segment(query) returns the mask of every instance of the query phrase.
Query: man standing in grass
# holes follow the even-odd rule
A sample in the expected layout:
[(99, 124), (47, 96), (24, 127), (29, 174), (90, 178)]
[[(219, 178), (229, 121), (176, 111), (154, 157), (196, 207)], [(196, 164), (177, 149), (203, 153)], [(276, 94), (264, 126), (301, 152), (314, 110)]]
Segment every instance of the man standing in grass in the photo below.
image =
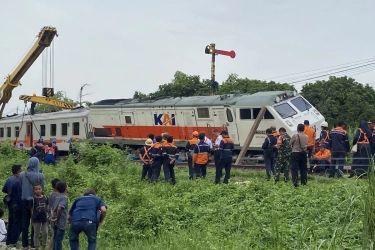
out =
[(52, 205), (52, 209), (53, 213), (51, 221), (52, 222), (54, 223), (54, 229), (53, 238), (54, 236), (53, 250), (62, 250), (62, 243), (64, 238), (66, 225), (67, 225), (68, 203), (68, 199), (66, 195), (68, 192), (68, 187), (66, 183), (62, 181), (61, 181), (56, 184), (56, 188), (59, 193), (59, 194), (56, 198), (54, 204)]

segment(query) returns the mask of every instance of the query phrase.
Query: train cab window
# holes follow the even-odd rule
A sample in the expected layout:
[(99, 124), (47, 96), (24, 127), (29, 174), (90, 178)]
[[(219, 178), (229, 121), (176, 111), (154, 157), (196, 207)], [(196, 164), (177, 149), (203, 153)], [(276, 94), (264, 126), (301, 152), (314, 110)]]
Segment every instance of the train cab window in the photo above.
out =
[(268, 109), (267, 109), (264, 116), (264, 119), (272, 119), (270, 120), (274, 119), (274, 116), (270, 113)]
[(292, 116), (296, 115), (297, 113), (288, 103), (284, 103), (273, 107), (283, 119), (285, 119)]
[(16, 138), (19, 137), (20, 132), (20, 128), (21, 127), (17, 126), (15, 128), (15, 136)]
[(249, 108), (245, 109), (240, 109), (240, 119), (245, 120), (251, 119), (251, 109)]
[(50, 136), (56, 136), (56, 124), (51, 124), (50, 127)]
[(11, 137), (11, 127), (7, 127), (7, 137)]
[(41, 138), (42, 136), (46, 136), (46, 129), (45, 125), (40, 125), (40, 134)]
[(117, 128), (115, 129), (116, 133), (116, 136), (122, 136), (122, 133), (121, 128)]
[(232, 113), (230, 109), (226, 109), (226, 113), (228, 122), (233, 122), (233, 117)]
[(79, 122), (75, 122), (74, 124), (73, 122), (73, 132), (72, 130), (73, 134), (74, 135), (79, 135), (80, 130), (80, 126)]
[(292, 104), (301, 112), (308, 110), (313, 107), (306, 101), (306, 100), (301, 97), (298, 97), (292, 100), (291, 101)]
[(0, 128), (0, 137), (4, 137), (4, 128)]
[(132, 124), (132, 121), (131, 116), (125, 116), (125, 123), (128, 124)]
[(68, 124), (66, 123), (62, 123), (61, 126), (61, 135), (63, 136), (67, 136), (68, 134)]
[(197, 108), (198, 118), (210, 118), (209, 112), (209, 108)]

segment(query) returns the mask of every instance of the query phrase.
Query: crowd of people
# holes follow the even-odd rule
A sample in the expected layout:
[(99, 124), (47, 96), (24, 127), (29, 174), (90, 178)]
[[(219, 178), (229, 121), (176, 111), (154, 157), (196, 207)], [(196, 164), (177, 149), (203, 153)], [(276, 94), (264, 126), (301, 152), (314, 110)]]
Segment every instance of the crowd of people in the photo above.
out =
[[(79, 242), (79, 233), (84, 232), (88, 239), (88, 250), (96, 250), (96, 237), (99, 224), (102, 223), (106, 215), (107, 208), (103, 200), (97, 196), (94, 190), (88, 189), (81, 198), (76, 199), (69, 210), (67, 194), (69, 190), (67, 183), (57, 178), (51, 180), (53, 190), (47, 197), (44, 193), (45, 187), (45, 178), (39, 168), (40, 158), (32, 156), (27, 163), (27, 170), (23, 171), (22, 165), (13, 165), (12, 170), (13, 176), (7, 179), (2, 190), (6, 195), (3, 200), (8, 209), (8, 220), (0, 220), (0, 239), (10, 247), (16, 247), (21, 244), (24, 249), (61, 250), (67, 224), (70, 223), (69, 234), (69, 239), (70, 249), (74, 250), (78, 250)], [(49, 224), (52, 232), (51, 238), (48, 244), (48, 226)], [(1, 225), (5, 221), (8, 225), (7, 229)], [(22, 243), (18, 242), (19, 238), (22, 233)], [(0, 219), (4, 211), (0, 210)], [(40, 246), (40, 233), (42, 236)]]
[(300, 173), (301, 184), (306, 186), (308, 173), (318, 172), (323, 176), (328, 169), (329, 173), (328, 178), (334, 178), (335, 174), (338, 178), (341, 177), (344, 169), (345, 160), (349, 153), (353, 153), (350, 178), (357, 176), (361, 177), (365, 176), (371, 163), (375, 154), (375, 119), (369, 122), (361, 121), (357, 129), (353, 139), (353, 147), (350, 149), (349, 137), (345, 129), (346, 125), (344, 121), (338, 121), (335, 127), (330, 132), (328, 129), (328, 123), (324, 121), (321, 125), (321, 132), (319, 138), (319, 149), (315, 150), (315, 141), (316, 135), (315, 128), (311, 127), (308, 120), (304, 120), (304, 124), (298, 124), (297, 129), (297, 133), (291, 137), (287, 134), (285, 128), (280, 128), (278, 132), (274, 126), (266, 130), (267, 136), (262, 146), (266, 168), (267, 180), (271, 179), (271, 173), (273, 173), (275, 182), (279, 181), (280, 173), (284, 173), (284, 181), (288, 182), (289, 176), (289, 166), (291, 171), (293, 186), (298, 187), (298, 170)]
[[(232, 162), (232, 152), (234, 149), (234, 145), (233, 140), (229, 137), (228, 132), (224, 129), (220, 134), (218, 130), (214, 130), (213, 133), (217, 136), (215, 143), (208, 139), (205, 133), (196, 131), (192, 132), (192, 139), (188, 140), (185, 148), (188, 152), (189, 179), (192, 180), (195, 178), (205, 178), (207, 173), (207, 166), (211, 152), (213, 149), (216, 169), (215, 184), (220, 184), (223, 170), (225, 168), (225, 174), (223, 183), (228, 184), (230, 177), (230, 173)], [(149, 134), (149, 139), (146, 140), (144, 147), (140, 149), (139, 157), (143, 163), (143, 166), (141, 178), (143, 179), (147, 178), (151, 183), (157, 181), (160, 176), (162, 166), (163, 169), (165, 181), (175, 184), (176, 182), (174, 168), (176, 161), (179, 157), (179, 151), (173, 142), (173, 137), (166, 133), (155, 137), (154, 134)]]

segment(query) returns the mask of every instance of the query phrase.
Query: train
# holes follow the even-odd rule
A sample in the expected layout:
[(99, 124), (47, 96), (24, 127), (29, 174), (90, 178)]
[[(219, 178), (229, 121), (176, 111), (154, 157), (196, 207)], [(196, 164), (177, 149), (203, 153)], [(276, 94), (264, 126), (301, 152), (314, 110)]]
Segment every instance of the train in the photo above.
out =
[(265, 130), (271, 126), (284, 127), (290, 135), (296, 133), (297, 124), (309, 120), (310, 126), (314, 127), (318, 139), (320, 132), (320, 125), (326, 118), (301, 95), (295, 91), (265, 91), (252, 94), (247, 94), (236, 92), (222, 95), (181, 97), (159, 97), (139, 99), (107, 99), (96, 102), (89, 106), (49, 113), (31, 115), (27, 114), (22, 114), (4, 118), (0, 120), (0, 143), (8, 140), (22, 142), (29, 149), (40, 137), (47, 141), (56, 140), (60, 151), (67, 151), (69, 147), (69, 139), (73, 136), (88, 140), (92, 143), (110, 143), (115, 146), (123, 148), (126, 146), (136, 149), (142, 146), (150, 133), (157, 135), (166, 132), (173, 137), (177, 147), (184, 149), (187, 140), (191, 138), (193, 131), (205, 132), (208, 138), (214, 139), (213, 130), (227, 130), (235, 145), (235, 152), (240, 151), (263, 105), (267, 109), (260, 123), (248, 150), (251, 155), (261, 154), (261, 146), (266, 136)]

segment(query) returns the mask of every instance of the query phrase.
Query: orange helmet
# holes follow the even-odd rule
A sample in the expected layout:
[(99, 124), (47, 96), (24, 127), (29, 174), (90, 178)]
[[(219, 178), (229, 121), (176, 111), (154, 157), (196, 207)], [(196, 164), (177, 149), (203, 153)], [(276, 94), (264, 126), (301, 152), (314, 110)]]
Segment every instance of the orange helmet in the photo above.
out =
[(198, 131), (195, 131), (191, 134), (194, 136), (199, 136), (199, 135)]

